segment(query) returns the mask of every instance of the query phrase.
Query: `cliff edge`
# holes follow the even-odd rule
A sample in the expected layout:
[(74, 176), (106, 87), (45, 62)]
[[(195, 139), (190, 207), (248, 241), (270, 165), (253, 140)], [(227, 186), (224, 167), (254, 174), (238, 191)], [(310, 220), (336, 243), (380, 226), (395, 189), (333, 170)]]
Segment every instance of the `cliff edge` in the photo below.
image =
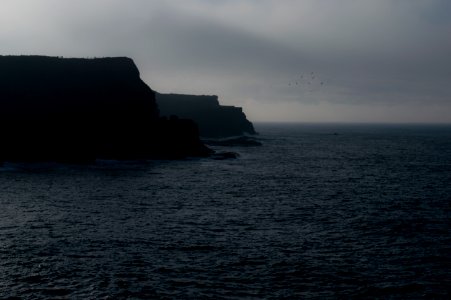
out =
[(256, 134), (253, 124), (249, 121), (241, 108), (232, 106), (223, 106), (219, 104), (218, 96), (171, 94), (163, 94), (157, 93), (156, 98), (159, 109), (162, 116), (168, 116), (175, 115), (180, 117), (194, 120), (198, 124), (200, 135), (204, 137), (222, 137), (237, 136), (245, 134)]
[(92, 161), (97, 158), (120, 159), (175, 158), (207, 155), (209, 151), (200, 141), (196, 124), (189, 120), (176, 119), (166, 120), (160, 119), (154, 91), (141, 80), (138, 69), (130, 58), (122, 57), (92, 59), (64, 58), (41, 56), (0, 56), (0, 161), (58, 161), (81, 162)]

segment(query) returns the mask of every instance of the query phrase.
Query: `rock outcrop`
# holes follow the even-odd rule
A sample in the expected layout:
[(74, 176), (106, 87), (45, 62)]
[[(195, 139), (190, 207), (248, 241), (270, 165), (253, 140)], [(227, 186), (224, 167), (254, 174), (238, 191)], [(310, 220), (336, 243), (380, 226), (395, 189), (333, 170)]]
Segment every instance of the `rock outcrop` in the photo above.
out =
[(176, 119), (167, 120), (159, 117), (154, 91), (141, 80), (138, 69), (132, 60), (124, 57), (92, 59), (63, 58), (40, 56), (0, 56), (0, 161), (53, 161), (90, 162), (97, 158), (120, 159), (179, 158), (187, 156), (205, 156), (211, 151), (199, 141), (197, 125), (190, 120)]
[(256, 134), (252, 123), (248, 120), (240, 107), (228, 106), (224, 106), (220, 105), (217, 96), (201, 96), (177, 94), (163, 94), (157, 93), (156, 97), (161, 116), (168, 116), (175, 115), (184, 118), (192, 119), (198, 124), (200, 135), (204, 137), (224, 137), (237, 136), (245, 134)]

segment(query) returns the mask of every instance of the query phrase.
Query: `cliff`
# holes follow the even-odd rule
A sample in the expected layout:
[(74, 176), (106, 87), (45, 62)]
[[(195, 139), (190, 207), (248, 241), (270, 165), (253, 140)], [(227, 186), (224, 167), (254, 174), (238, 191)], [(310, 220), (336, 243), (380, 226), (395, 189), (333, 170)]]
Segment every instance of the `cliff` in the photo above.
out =
[(252, 123), (248, 120), (240, 107), (228, 106), (224, 106), (220, 105), (217, 96), (203, 96), (175, 94), (163, 94), (157, 93), (156, 97), (161, 116), (166, 116), (175, 115), (184, 118), (192, 119), (198, 124), (200, 135), (204, 137), (225, 137), (242, 135), (246, 133), (251, 134), (256, 134)]
[(199, 141), (196, 123), (188, 120), (160, 120), (154, 92), (140, 78), (139, 71), (132, 60), (124, 57), (92, 59), (64, 58), (37, 56), (0, 56), (0, 161), (63, 161), (78, 162), (92, 161), (97, 158), (118, 159), (176, 158), (187, 156), (207, 155), (208, 149)]

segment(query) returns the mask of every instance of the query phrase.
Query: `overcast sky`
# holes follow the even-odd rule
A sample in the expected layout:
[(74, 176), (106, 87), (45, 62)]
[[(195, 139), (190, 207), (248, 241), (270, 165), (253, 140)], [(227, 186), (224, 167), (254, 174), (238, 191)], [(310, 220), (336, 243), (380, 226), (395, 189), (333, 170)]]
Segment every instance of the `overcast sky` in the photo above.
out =
[(134, 59), (140, 70), (142, 79), (155, 91), (200, 94), (218, 94), (222, 104), (243, 106), (251, 121), (352, 122), (451, 122), (451, 0), (185, 0), (158, 1), (146, 0), (2, 0), (0, 4), (0, 54), (37, 54), (72, 57), (128, 56)]

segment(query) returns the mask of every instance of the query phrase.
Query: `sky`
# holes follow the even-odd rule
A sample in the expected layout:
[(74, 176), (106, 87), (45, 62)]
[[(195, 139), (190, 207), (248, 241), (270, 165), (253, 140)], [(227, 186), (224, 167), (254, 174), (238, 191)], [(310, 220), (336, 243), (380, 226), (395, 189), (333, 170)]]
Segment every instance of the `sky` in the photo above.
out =
[(2, 0), (0, 6), (0, 55), (43, 55), (73, 57), (127, 56), (133, 58), (141, 72), (141, 78), (153, 89), (161, 93), (214, 94), (219, 96), (221, 104), (242, 106), (250, 121), (312, 122), (451, 123), (451, 0), (180, 0)]

